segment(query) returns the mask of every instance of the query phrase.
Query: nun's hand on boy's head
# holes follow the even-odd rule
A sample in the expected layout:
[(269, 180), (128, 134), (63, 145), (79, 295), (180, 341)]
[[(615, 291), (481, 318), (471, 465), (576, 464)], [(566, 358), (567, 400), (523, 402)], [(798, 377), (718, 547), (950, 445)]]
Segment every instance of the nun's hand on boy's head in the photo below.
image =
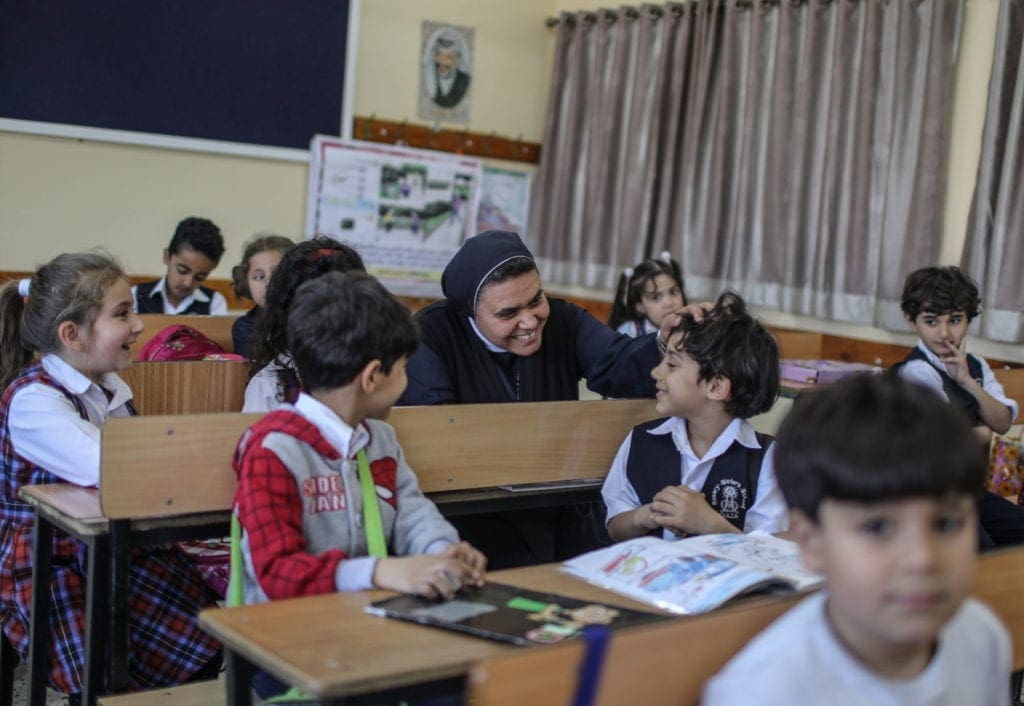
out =
[(665, 316), (662, 321), (659, 328), (658, 337), (659, 346), (663, 349), (667, 346), (669, 338), (673, 330), (677, 328), (680, 324), (684, 315), (691, 315), (696, 322), (702, 322), (704, 318), (704, 314), (712, 309), (714, 305), (712, 302), (703, 302), (699, 304), (690, 304)]
[(710, 505), (703, 494), (686, 486), (667, 486), (656, 494), (651, 504), (652, 517), (661, 526), (678, 534), (682, 533), (694, 535), (736, 531), (734, 526)]
[(469, 583), (476, 586), (483, 586), (484, 582), (484, 573), (486, 568), (487, 560), (484, 554), (467, 542), (462, 541), (446, 548), (441, 554), (462, 561), (471, 569), (471, 573)]

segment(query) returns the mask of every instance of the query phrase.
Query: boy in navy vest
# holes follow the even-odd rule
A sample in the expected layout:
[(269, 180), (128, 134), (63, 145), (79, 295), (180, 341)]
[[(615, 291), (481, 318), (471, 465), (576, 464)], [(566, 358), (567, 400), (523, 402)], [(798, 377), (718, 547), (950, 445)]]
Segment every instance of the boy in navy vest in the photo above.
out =
[(132, 290), (137, 312), (174, 315), (182, 314), (227, 315), (228, 306), (224, 296), (212, 289), (201, 286), (211, 272), (218, 264), (225, 248), (220, 230), (211, 220), (189, 216), (179, 223), (168, 247), (164, 252), (163, 261), (167, 268), (165, 276), (158, 280), (137, 285)]
[[(893, 367), (892, 371), (900, 377), (931, 389), (965, 414), (986, 448), (992, 432), (1005, 433), (1018, 413), (1018, 403), (1008, 398), (983, 357), (966, 353), (967, 331), (970, 322), (979, 312), (980, 300), (977, 285), (959, 267), (923, 267), (907, 276), (900, 305), (907, 320), (920, 338), (918, 345), (904, 360)], [(984, 493), (979, 511), (983, 531), (980, 535), (982, 549), (1024, 542), (1024, 512), (993, 493)]]
[(747, 312), (743, 300), (734, 292), (725, 292), (699, 322), (686, 313), (670, 336), (662, 362), (651, 372), (657, 387), (657, 412), (671, 416), (636, 426), (621, 445), (601, 492), (608, 510), (607, 529), (615, 542), (651, 533), (669, 539), (690, 535), (758, 530), (777, 532), (787, 529), (787, 509), (775, 479), (770, 446), (774, 438), (756, 432), (746, 419), (770, 409), (779, 391), (779, 351), (773, 336)]

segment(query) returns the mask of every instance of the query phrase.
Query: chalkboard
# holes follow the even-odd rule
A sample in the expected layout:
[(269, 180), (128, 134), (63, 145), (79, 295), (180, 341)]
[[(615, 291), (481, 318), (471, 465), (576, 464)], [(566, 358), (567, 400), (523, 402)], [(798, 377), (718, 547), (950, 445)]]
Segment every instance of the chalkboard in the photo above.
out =
[(351, 114), (343, 109), (350, 24), (350, 6), (359, 0), (90, 0), (0, 0), (0, 119), (6, 119), (0, 127), (10, 129), (13, 121), (27, 121), (305, 150), (314, 134), (341, 134), (343, 122)]

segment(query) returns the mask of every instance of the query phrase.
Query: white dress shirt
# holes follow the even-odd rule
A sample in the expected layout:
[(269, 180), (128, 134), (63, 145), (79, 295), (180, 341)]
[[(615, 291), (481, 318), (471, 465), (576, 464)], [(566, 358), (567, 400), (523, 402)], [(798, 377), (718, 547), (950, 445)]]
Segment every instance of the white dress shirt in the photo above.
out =
[[(148, 296), (152, 296), (161, 293), (164, 307), (164, 315), (176, 315), (180, 314), (190, 307), (195, 302), (210, 302), (210, 315), (228, 315), (228, 306), (225, 297), (218, 292), (214, 291), (211, 297), (198, 288), (176, 306), (172, 305), (166, 293), (166, 277), (161, 277)], [(136, 309), (138, 309), (137, 300), (137, 286), (133, 286), (131, 290), (132, 296), (136, 303)]]
[(759, 634), (706, 685), (701, 703), (705, 706), (791, 706), (813, 704), (836, 706), (1000, 706), (1010, 703), (1008, 691), (1012, 652), (1008, 633), (991, 610), (969, 597), (940, 631), (937, 648), (928, 665), (917, 675), (902, 679), (882, 676), (871, 670), (838, 639), (826, 614), (827, 593), (822, 591), (805, 599)]
[(34, 383), (21, 388), (11, 399), (8, 424), (14, 449), (22, 457), (67, 481), (84, 486), (97, 486), (99, 481), (101, 430), (108, 418), (131, 416), (127, 404), (133, 398), (130, 388), (117, 374), (109, 373), (103, 376), (102, 387), (113, 394), (109, 401), (104, 389), (54, 354), (42, 357), (42, 366), (52, 378), (83, 402), (89, 419), (83, 420), (72, 402), (58, 390), (46, 384)]
[[(702, 489), (715, 461), (736, 441), (749, 448), (760, 448), (753, 426), (743, 419), (735, 418), (722, 432), (703, 456), (698, 458), (689, 442), (686, 419), (671, 416), (665, 422), (645, 432), (653, 435), (670, 434), (679, 453), (680, 463), (680, 484), (698, 491)], [(788, 510), (774, 474), (774, 443), (765, 455), (759, 475), (754, 504), (746, 511), (744, 531), (760, 530), (770, 533), (783, 532), (788, 526)], [(602, 488), (602, 497), (608, 509), (607, 522), (618, 515), (641, 507), (639, 496), (627, 477), (627, 462), (631, 446), (632, 431), (624, 440), (618, 451)], [(662, 534), (665, 539), (675, 539), (676, 535), (666, 528)]]
[[(943, 388), (943, 382), (939, 370), (946, 371), (945, 365), (938, 356), (920, 341), (916, 346), (925, 356), (928, 362), (921, 360), (912, 360), (908, 362), (899, 369), (899, 376), (904, 379), (931, 389), (948, 401), (948, 398)], [(1016, 419), (1019, 411), (1018, 403), (1006, 396), (1003, 386), (999, 383), (987, 362), (984, 358), (972, 354), (981, 364), (983, 377), (981, 383), (983, 388), (989, 395), (1009, 408), (1011, 412), (1011, 419)]]
[(246, 387), (242, 412), (246, 413), (265, 412), (271, 411), (283, 402), (278, 397), (278, 371), (284, 367), (275, 360), (260, 369), (249, 381)]

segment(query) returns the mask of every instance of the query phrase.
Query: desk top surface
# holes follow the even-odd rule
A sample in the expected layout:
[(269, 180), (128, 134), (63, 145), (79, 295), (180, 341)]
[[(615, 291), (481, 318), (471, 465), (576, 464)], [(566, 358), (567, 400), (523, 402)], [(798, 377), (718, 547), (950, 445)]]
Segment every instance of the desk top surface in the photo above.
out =
[[(37, 514), (63, 530), (79, 538), (107, 534), (110, 530), (110, 520), (102, 513), (99, 489), (88, 488), (68, 483), (55, 483), (42, 485), (29, 485), (19, 488), (19, 497), (35, 509)], [(130, 530), (139, 533), (175, 527), (184, 528), (219, 523), (229, 523), (231, 512), (229, 508), (208, 512), (135, 519), (131, 520)]]
[[(366, 604), (393, 594), (383, 591), (364, 591), (352, 593), (335, 593), (228, 609), (212, 609), (201, 612), (199, 624), (229, 647), (262, 668), (316, 696), (331, 697), (354, 695), (464, 675), (472, 664), (480, 659), (523, 649), (493, 641), (363, 613)], [(615, 594), (558, 571), (554, 564), (493, 572), (489, 576), (492, 580), (572, 597), (648, 611), (655, 609)]]
[(67, 531), (81, 537), (99, 535), (108, 532), (109, 524), (100, 507), (98, 490), (65, 483), (23, 486), (19, 490), (19, 497), (35, 509), (38, 515)]

